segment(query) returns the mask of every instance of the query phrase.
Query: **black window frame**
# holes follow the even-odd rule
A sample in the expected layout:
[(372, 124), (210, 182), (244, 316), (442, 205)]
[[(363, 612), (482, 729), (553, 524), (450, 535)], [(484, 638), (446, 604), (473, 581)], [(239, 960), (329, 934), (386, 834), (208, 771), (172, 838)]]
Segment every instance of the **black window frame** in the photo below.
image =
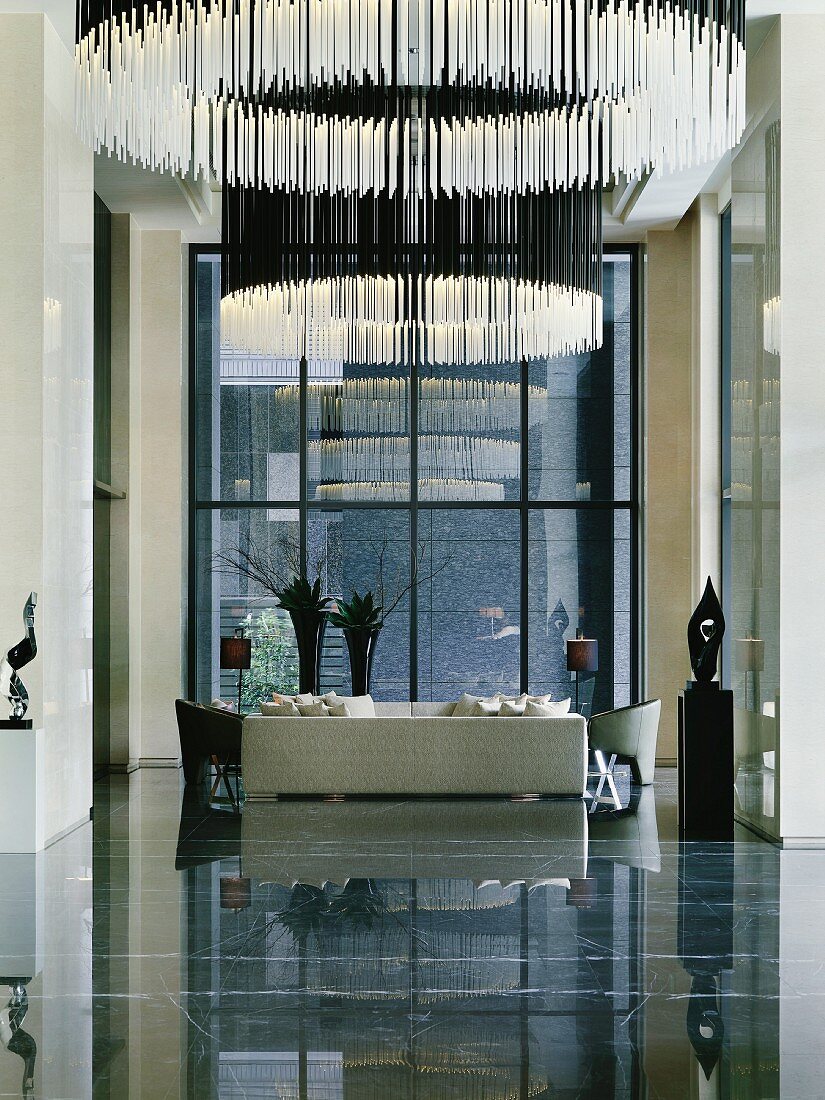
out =
[[(418, 401), (410, 401), (410, 499), (406, 501), (309, 501), (307, 475), (307, 364), (302, 360), (300, 373), (299, 500), (198, 500), (197, 491), (196, 442), (197, 420), (197, 266), (199, 257), (224, 255), (223, 245), (189, 244), (189, 288), (188, 369), (189, 412), (188, 465), (189, 469), (187, 693), (193, 699), (197, 682), (197, 514), (203, 510), (242, 509), (298, 509), (301, 552), (305, 556), (309, 511), (341, 512), (358, 509), (407, 511), (409, 519), (411, 558), (418, 543), (418, 514), (427, 510), (512, 510), (520, 513), (520, 691), (529, 690), (529, 620), (528, 535), (530, 511), (559, 510), (629, 511), (630, 517), (630, 704), (640, 701), (643, 688), (641, 680), (641, 496), (641, 308), (643, 294), (641, 246), (635, 244), (603, 246), (603, 255), (627, 255), (630, 259), (631, 312), (630, 325), (630, 434), (631, 442), (630, 499), (600, 501), (529, 499), (527, 428), (529, 421), (528, 361), (522, 360), (520, 373), (521, 397), (520, 429), (521, 453), (519, 500), (502, 501), (419, 502), (417, 468), (418, 436)], [(415, 587), (410, 594), (409, 631), (410, 702), (418, 701), (418, 611)], [(409, 393), (418, 394), (418, 371), (414, 364), (409, 373)]]

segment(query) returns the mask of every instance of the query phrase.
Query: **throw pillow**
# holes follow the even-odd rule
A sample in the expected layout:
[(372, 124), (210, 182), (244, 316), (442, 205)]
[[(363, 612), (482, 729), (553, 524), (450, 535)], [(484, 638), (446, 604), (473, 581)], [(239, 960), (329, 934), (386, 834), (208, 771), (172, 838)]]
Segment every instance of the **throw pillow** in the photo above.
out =
[(288, 695), (281, 693), (273, 692), (272, 697), (272, 701), (277, 704), (282, 704), (287, 702), (291, 702), (295, 704), (311, 704), (318, 699), (310, 693), (306, 693), (293, 695)]
[(328, 716), (330, 712), (328, 707), (323, 703), (319, 701), (306, 704), (298, 703), (296, 708), (302, 717), (323, 717)]
[(571, 699), (568, 698), (563, 700), (541, 704), (528, 701), (525, 708), (525, 717), (559, 717), (565, 715), (570, 711)]
[(504, 699), (501, 704), (498, 715), (504, 717), (524, 716), (527, 701), (509, 700)]
[(261, 712), (264, 716), (275, 717), (297, 717), (300, 713), (297, 707), (290, 699), (282, 703), (273, 703), (261, 702)]
[(467, 693), (463, 693), (455, 705), (452, 716), (457, 717), (465, 717), (471, 715), (475, 703), (479, 702), (481, 698)]
[(215, 709), (227, 710), (235, 712), (235, 704), (217, 698), (212, 700), (209, 706)]
[(333, 691), (324, 696), (324, 701), (328, 706), (345, 704), (348, 708), (351, 717), (357, 718), (366, 717), (376, 717), (374, 701), (370, 695), (355, 697), (347, 697), (338, 695)]
[(343, 717), (347, 718), (352, 716), (349, 708), (346, 703), (342, 703), (338, 704), (333, 704), (328, 707), (329, 715), (332, 717)]
[(500, 703), (498, 699), (494, 697), (486, 699), (478, 699), (474, 702), (470, 711), (469, 717), (488, 717), (495, 716), (499, 713)]

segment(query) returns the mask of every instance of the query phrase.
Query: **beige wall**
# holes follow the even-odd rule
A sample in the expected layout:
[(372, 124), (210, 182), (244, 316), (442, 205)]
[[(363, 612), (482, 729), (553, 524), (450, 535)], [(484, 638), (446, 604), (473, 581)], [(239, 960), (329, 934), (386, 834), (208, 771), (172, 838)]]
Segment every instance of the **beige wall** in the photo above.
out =
[(112, 216), (112, 420), (113, 485), (127, 488), (126, 500), (111, 503), (112, 533), (112, 703), (111, 758), (113, 770), (129, 770), (137, 766), (176, 766), (180, 757), (173, 702), (183, 691), (186, 627), (186, 425), (185, 266), (179, 231), (142, 231), (128, 214)]
[(648, 233), (647, 262), (645, 433), (646, 437), (645, 538), (645, 696), (661, 698), (663, 703), (657, 756), (661, 762), (674, 762), (676, 757), (676, 697), (691, 672), (686, 644), (686, 625), (692, 610), (693, 586), (692, 467), (692, 380), (693, 224), (689, 213), (675, 231), (657, 231)]

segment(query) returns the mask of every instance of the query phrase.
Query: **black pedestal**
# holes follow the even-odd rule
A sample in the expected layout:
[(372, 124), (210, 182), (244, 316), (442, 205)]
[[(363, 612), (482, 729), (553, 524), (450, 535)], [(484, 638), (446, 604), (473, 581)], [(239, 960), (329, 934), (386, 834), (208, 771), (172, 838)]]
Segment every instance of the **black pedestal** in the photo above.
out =
[(733, 693), (717, 687), (691, 686), (679, 693), (678, 712), (679, 824), (680, 836), (686, 839), (730, 840), (733, 836), (734, 782), (733, 738)]
[(0, 729), (33, 729), (33, 723), (32, 719), (2, 719), (0, 722)]

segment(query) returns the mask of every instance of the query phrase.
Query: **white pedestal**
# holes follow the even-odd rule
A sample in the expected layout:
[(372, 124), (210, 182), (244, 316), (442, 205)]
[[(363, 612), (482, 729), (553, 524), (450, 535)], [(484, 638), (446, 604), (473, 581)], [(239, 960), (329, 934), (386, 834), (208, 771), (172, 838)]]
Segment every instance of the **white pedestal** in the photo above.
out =
[(0, 729), (0, 772), (4, 794), (0, 802), (0, 854), (15, 853), (35, 853), (43, 849), (45, 840), (45, 730), (16, 730)]
[(43, 867), (44, 855), (0, 855), (0, 985), (7, 979), (30, 979), (41, 972), (43, 964), (44, 909)]

